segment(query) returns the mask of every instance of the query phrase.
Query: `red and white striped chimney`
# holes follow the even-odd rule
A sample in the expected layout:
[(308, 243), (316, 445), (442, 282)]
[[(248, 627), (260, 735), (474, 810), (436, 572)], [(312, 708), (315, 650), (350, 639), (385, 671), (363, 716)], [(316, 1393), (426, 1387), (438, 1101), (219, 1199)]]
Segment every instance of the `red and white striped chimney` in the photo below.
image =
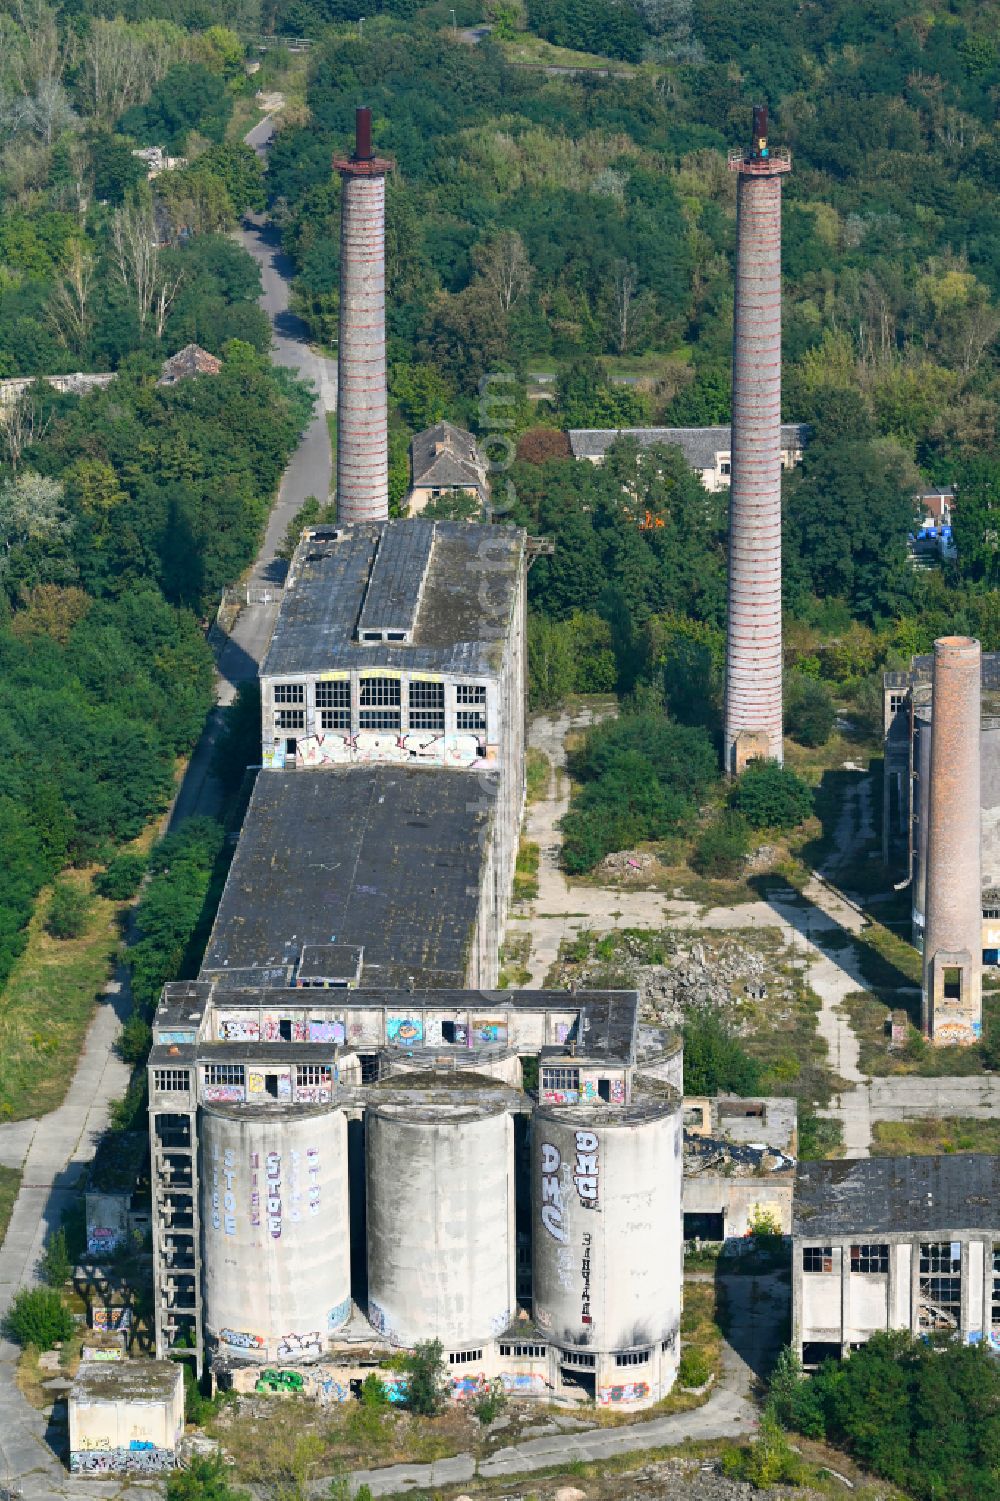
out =
[(394, 163), (373, 155), (370, 108), (356, 110), (356, 147), (352, 157), (334, 157), (333, 166), (342, 176), (338, 393), (337, 510), (339, 522), (353, 523), (388, 519), (388, 457), (385, 323), (385, 176)]
[(768, 145), (766, 105), (754, 107), (751, 149), (729, 152), (729, 169), (737, 173), (737, 233), (733, 352), (731, 464), (724, 751), (726, 774), (738, 775), (752, 758), (783, 759), (781, 571), (781, 179), (792, 168), (788, 151), (774, 152)]

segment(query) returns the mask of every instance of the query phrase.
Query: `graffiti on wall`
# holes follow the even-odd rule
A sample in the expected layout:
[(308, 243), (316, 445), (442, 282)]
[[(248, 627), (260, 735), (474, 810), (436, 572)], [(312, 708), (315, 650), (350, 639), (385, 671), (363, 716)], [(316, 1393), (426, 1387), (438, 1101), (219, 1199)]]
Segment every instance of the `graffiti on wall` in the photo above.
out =
[(206, 1084), (204, 1088), (203, 1097), (206, 1102), (217, 1103), (242, 1103), (245, 1099), (245, 1091), (244, 1086), (231, 1084)]
[(223, 1327), (219, 1335), (220, 1342), (232, 1348), (237, 1349), (264, 1350), (265, 1346), (265, 1341), (262, 1335), (245, 1331), (239, 1331)]
[(586, 1208), (596, 1208), (598, 1200), (599, 1169), (598, 1162), (598, 1138), (595, 1133), (587, 1131), (577, 1131), (575, 1135), (576, 1159), (573, 1177), (581, 1203)]
[(315, 1019), (308, 1021), (309, 1042), (328, 1043), (339, 1045), (344, 1044), (346, 1037), (345, 1024), (342, 1018), (336, 1019)]
[(157, 1030), (157, 1041), (162, 1045), (189, 1045), (195, 1042), (195, 1033), (193, 1029)]
[(269, 1152), (265, 1160), (267, 1227), (273, 1239), (280, 1239), (282, 1230), (281, 1169), (281, 1153)]
[(386, 1033), (388, 1042), (393, 1045), (402, 1046), (409, 1046), (420, 1045), (423, 1040), (423, 1018), (406, 1016), (390, 1015), (386, 1019)]
[[(297, 1020), (271, 1015), (267, 1015), (263, 1018), (261, 1030), (263, 1040), (268, 1041), (290, 1040), (296, 1042), (304, 1042), (308, 1040), (308, 1025), (305, 1020)], [(290, 1034), (282, 1038), (281, 1025), (283, 1021)]]
[(93, 1256), (104, 1256), (112, 1254), (122, 1247), (126, 1242), (126, 1236), (122, 1229), (117, 1227), (87, 1226), (87, 1249), (89, 1254)]
[(327, 1085), (297, 1085), (295, 1095), (297, 1102), (302, 1103), (322, 1104), (331, 1101), (331, 1087)]
[(311, 1331), (304, 1334), (293, 1332), (282, 1335), (277, 1346), (277, 1358), (282, 1359), (300, 1359), (320, 1355), (322, 1351), (322, 1337), (319, 1331)]
[(451, 1377), (451, 1395), (454, 1400), (461, 1401), (475, 1399), (488, 1394), (491, 1386), (484, 1373), (455, 1376)]
[(385, 1311), (378, 1302), (373, 1299), (369, 1299), (367, 1313), (368, 1321), (376, 1331), (384, 1335), (390, 1334), (390, 1327), (388, 1317)]
[(503, 1373), (499, 1379), (505, 1392), (516, 1396), (521, 1395), (536, 1395), (546, 1391), (547, 1384), (543, 1374), (535, 1372), (518, 1372), (516, 1373)]
[(247, 1070), (247, 1091), (248, 1095), (262, 1095), (265, 1091), (265, 1077), (262, 1072), (255, 1070)]
[(334, 1308), (330, 1309), (327, 1315), (327, 1326), (328, 1332), (337, 1330), (345, 1321), (348, 1317), (351, 1309), (351, 1298), (346, 1298)]
[(544, 1102), (552, 1104), (576, 1104), (580, 1100), (579, 1092), (574, 1090), (544, 1090), (543, 1095)]
[(175, 1456), (173, 1451), (151, 1445), (143, 1448), (125, 1448), (81, 1449), (70, 1451), (70, 1471), (74, 1474), (122, 1473), (152, 1474), (172, 1470), (175, 1466)]
[(318, 1149), (314, 1147), (307, 1148), (306, 1156), (308, 1185), (308, 1193), (307, 1200), (310, 1217), (318, 1217), (320, 1210), (320, 1176), (319, 1153)]
[(219, 1015), (218, 1026), (220, 1039), (224, 1041), (258, 1041), (260, 1037), (260, 1027), (256, 1018), (239, 1016)]
[(506, 1021), (501, 1019), (475, 1018), (472, 1025), (473, 1045), (500, 1044), (506, 1045), (508, 1038), (508, 1029)]
[(91, 1308), (90, 1315), (91, 1328), (96, 1331), (115, 1332), (124, 1331), (131, 1327), (132, 1308), (120, 1306), (96, 1306)]
[(406, 1377), (390, 1376), (381, 1377), (389, 1402), (395, 1404), (406, 1403), (408, 1388)]
[(404, 733), (361, 731), (356, 734), (342, 733), (321, 733), (299, 739), (296, 748), (296, 763), (306, 767), (355, 763), (392, 763), (401, 764), (419, 762), (448, 766), (475, 768), (494, 766), (497, 761), (497, 746), (483, 744), (477, 735), (465, 733), (447, 735), (428, 731), (412, 731)]
[(213, 1145), (211, 1166), (212, 1176), (211, 1208), (210, 1212), (212, 1228), (217, 1231), (222, 1229), (226, 1235), (236, 1235), (236, 1199), (234, 1190), (235, 1172), (235, 1150), (228, 1147), (221, 1156), (217, 1145)]
[(603, 1406), (625, 1404), (646, 1400), (650, 1395), (650, 1388), (647, 1382), (641, 1381), (636, 1381), (600, 1388), (598, 1392), (598, 1404)]
[(255, 1391), (260, 1394), (299, 1394), (313, 1399), (323, 1405), (334, 1403), (345, 1403), (351, 1399), (350, 1384), (344, 1380), (342, 1372), (315, 1366), (300, 1370), (281, 1370), (270, 1368), (264, 1370), (255, 1385)]
[(84, 1345), (81, 1349), (81, 1361), (107, 1362), (120, 1361), (124, 1359), (124, 1352), (121, 1348), (91, 1347)]
[(625, 1104), (625, 1083), (623, 1079), (612, 1079), (610, 1082), (610, 1094), (611, 1102), (615, 1104)]
[(591, 1257), (592, 1237), (590, 1233), (584, 1232), (583, 1239), (581, 1277), (582, 1286), (581, 1299), (581, 1322), (585, 1324), (592, 1324), (591, 1299)]
[(586, 1102), (595, 1102), (598, 1098), (598, 1084), (596, 1079), (592, 1078), (587, 1078), (582, 1081), (582, 1099)]
[(553, 1239), (564, 1244), (568, 1238), (568, 1228), (566, 1223), (565, 1200), (559, 1174), (562, 1160), (558, 1149), (553, 1143), (543, 1142), (541, 1146), (541, 1175), (542, 1199), (541, 1218), (543, 1226)]

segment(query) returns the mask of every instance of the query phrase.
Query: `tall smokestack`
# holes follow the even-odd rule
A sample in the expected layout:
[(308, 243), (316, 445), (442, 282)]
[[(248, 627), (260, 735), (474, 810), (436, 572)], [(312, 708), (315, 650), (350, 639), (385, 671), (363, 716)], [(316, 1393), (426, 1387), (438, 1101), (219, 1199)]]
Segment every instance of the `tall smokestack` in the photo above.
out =
[(333, 165), (343, 179), (342, 195), (338, 369), (337, 519), (347, 524), (388, 518), (388, 466), (385, 322), (385, 176), (394, 164), (373, 154), (370, 108), (356, 110), (356, 146), (352, 157), (334, 157)]
[(935, 641), (934, 651), (929, 788), (922, 790), (928, 818), (923, 979), (923, 1029), (936, 1044), (967, 1044), (979, 1039), (982, 1013), (982, 919), (980, 776), (981, 664), (980, 642), (964, 637), (946, 637)]
[(766, 104), (753, 109), (753, 135), (749, 149), (729, 152), (729, 168), (737, 174), (737, 236), (733, 352), (728, 608), (724, 744), (725, 772), (737, 776), (752, 758), (782, 759), (781, 479), (781, 179), (792, 168), (788, 151), (773, 151), (768, 145)]

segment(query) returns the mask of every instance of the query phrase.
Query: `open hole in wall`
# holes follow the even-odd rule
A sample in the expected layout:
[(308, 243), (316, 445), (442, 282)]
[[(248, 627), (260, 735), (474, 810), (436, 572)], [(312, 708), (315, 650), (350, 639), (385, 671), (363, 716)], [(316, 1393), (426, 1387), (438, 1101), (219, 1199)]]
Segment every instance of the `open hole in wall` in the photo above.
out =
[(943, 971), (943, 996), (944, 1000), (960, 1002), (962, 997), (962, 970), (956, 966), (946, 966)]
[(273, 1073), (269, 1073), (265, 1075), (265, 1093), (271, 1098), (278, 1099), (278, 1075)]

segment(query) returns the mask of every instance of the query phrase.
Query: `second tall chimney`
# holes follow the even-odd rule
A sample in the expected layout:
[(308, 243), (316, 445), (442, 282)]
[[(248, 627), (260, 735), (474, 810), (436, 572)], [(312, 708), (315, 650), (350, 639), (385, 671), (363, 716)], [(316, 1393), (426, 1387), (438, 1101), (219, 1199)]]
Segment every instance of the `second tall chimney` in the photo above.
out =
[(394, 164), (373, 154), (370, 108), (359, 108), (356, 113), (356, 147), (352, 157), (334, 157), (333, 166), (342, 176), (338, 390), (337, 515), (340, 522), (351, 523), (384, 520), (388, 517), (388, 455), (385, 325), (385, 176)]
[(982, 918), (980, 756), (981, 734), (981, 654), (979, 641), (963, 637), (944, 637), (934, 643), (930, 763), (930, 786), (919, 791), (928, 821), (923, 974), (923, 1028), (932, 1041), (939, 1045), (970, 1044), (980, 1037), (982, 1013)]
[(782, 759), (781, 468), (781, 178), (791, 167), (788, 151), (774, 152), (767, 141), (767, 106), (754, 107), (751, 148), (729, 152), (729, 168), (737, 174), (737, 233), (733, 347), (727, 638), (724, 739), (725, 771), (737, 776), (751, 759)]

